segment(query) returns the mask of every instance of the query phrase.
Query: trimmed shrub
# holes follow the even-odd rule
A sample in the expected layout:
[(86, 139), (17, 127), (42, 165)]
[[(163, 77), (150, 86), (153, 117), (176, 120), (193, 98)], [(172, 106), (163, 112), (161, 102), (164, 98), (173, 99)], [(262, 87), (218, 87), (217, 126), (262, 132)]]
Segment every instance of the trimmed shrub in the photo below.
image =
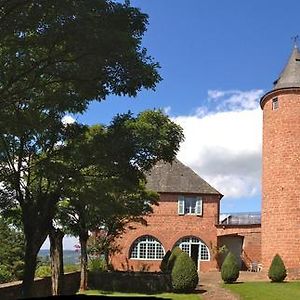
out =
[(181, 252), (180, 255), (176, 258), (171, 274), (172, 282), (172, 286), (174, 291), (179, 293), (183, 292), (186, 293), (194, 291), (198, 283), (199, 279), (197, 270), (196, 266), (194, 262), (189, 256), (186, 252)]
[(176, 246), (172, 251), (170, 256), (168, 260), (167, 267), (168, 271), (171, 272), (173, 268), (175, 262), (178, 256), (183, 252), (180, 248), (181, 247)]
[(164, 256), (160, 265), (160, 270), (164, 273), (168, 272), (168, 262), (172, 252), (169, 249)]
[(268, 274), (269, 280), (270, 278), (272, 282), (283, 282), (287, 275), (286, 269), (283, 261), (279, 255), (277, 254), (276, 254), (273, 259), (271, 265), (269, 269)]
[(222, 280), (226, 283), (232, 283), (236, 281), (238, 279), (239, 275), (239, 269), (238, 262), (236, 257), (233, 253), (229, 252), (226, 257), (222, 265), (221, 270), (221, 274)]

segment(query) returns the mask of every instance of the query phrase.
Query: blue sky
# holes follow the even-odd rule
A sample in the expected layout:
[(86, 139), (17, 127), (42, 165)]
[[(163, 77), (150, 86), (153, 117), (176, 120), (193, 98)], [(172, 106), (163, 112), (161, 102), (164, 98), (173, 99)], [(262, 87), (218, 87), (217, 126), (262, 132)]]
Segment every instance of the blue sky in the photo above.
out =
[(295, 0), (278, 1), (254, 0), (250, 1), (230, 0), (190, 0), (186, 1), (172, 0), (135, 0), (130, 3), (149, 15), (148, 29), (143, 39), (143, 45), (148, 49), (148, 53), (160, 63), (161, 67), (160, 71), (163, 81), (157, 85), (156, 91), (141, 91), (136, 98), (118, 97), (109, 97), (101, 103), (93, 103), (83, 115), (75, 117), (78, 121), (89, 124), (102, 123), (107, 124), (115, 114), (130, 111), (137, 113), (146, 109), (163, 108), (173, 120), (183, 126), (186, 138), (177, 157), (193, 169), (201, 176), (224, 194), (221, 204), (221, 212), (260, 211), (261, 201), (260, 183), (261, 161), (261, 135), (262, 115), (259, 105), (259, 98), (272, 88), (272, 84), (286, 63), (293, 46), (291, 37), (300, 34), (299, 25), (300, 2)]

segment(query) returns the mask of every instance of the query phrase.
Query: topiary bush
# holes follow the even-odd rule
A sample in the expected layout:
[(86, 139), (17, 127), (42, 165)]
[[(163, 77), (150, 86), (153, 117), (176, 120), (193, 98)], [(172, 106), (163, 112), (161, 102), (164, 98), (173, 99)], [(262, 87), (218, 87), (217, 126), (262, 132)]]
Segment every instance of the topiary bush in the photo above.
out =
[(198, 283), (199, 279), (197, 270), (196, 266), (194, 262), (189, 256), (186, 252), (182, 252), (177, 256), (171, 273), (172, 285), (174, 292), (181, 293), (186, 293), (194, 291)]
[(271, 279), (272, 282), (283, 282), (287, 275), (286, 269), (283, 261), (279, 255), (277, 254), (276, 254), (273, 259), (270, 267), (268, 271), (268, 275), (269, 279)]
[(226, 257), (222, 265), (221, 270), (221, 276), (224, 283), (232, 283), (236, 281), (238, 279), (239, 275), (239, 267), (238, 262), (236, 257), (233, 253), (229, 252)]
[(163, 273), (167, 273), (168, 271), (168, 262), (172, 252), (169, 249), (164, 256), (162, 260), (160, 265), (160, 269)]
[(176, 246), (172, 251), (170, 256), (168, 260), (167, 267), (168, 271), (171, 272), (173, 268), (175, 262), (178, 256), (183, 252), (180, 248), (181, 247)]

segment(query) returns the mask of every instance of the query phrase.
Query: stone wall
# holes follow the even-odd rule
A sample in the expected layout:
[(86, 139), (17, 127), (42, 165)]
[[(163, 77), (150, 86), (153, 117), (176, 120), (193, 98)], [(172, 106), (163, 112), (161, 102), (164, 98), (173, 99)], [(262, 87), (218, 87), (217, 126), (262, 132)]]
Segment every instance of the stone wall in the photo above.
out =
[[(0, 284), (0, 300), (13, 300), (17, 299), (21, 297), (21, 280), (16, 282), (7, 283), (3, 284)], [(74, 294), (78, 291), (79, 287), (80, 277), (80, 272), (76, 272), (72, 273), (64, 274), (64, 286), (63, 295), (70, 295)], [(39, 278), (35, 279), (34, 284), (34, 297), (44, 297), (51, 296), (51, 277), (46, 277), (44, 278)]]

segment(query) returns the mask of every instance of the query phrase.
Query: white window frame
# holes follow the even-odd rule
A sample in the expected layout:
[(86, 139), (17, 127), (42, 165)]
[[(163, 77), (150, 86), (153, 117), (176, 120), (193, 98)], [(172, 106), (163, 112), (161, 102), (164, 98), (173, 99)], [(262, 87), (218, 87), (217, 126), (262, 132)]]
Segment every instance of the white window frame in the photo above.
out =
[[(139, 260), (162, 260), (165, 254), (165, 250), (163, 246), (159, 241), (159, 240), (152, 236), (146, 235), (135, 240), (130, 249), (129, 257), (130, 259)], [(141, 257), (141, 251), (144, 251), (145, 248), (145, 257)], [(150, 254), (151, 248), (152, 247), (154, 247), (154, 252)], [(136, 251), (136, 257), (134, 254), (134, 257), (132, 256)], [(154, 257), (151, 256), (154, 253)], [(145, 247), (144, 249), (142, 248)]]
[(272, 110), (277, 110), (279, 107), (279, 101), (278, 97), (276, 97), (272, 99)]
[[(201, 197), (197, 196), (186, 196), (180, 195), (178, 198), (178, 215), (193, 215), (202, 216), (203, 214), (203, 201)], [(188, 203), (192, 201), (195, 201), (194, 211), (193, 213), (193, 208), (191, 205), (187, 206)], [(187, 208), (187, 207), (189, 207), (188, 211)]]
[[(187, 237), (185, 237), (180, 239), (176, 244), (176, 246), (180, 247), (181, 250), (186, 252), (191, 258), (191, 246), (192, 244), (196, 244), (199, 245), (198, 261), (210, 261), (210, 253), (209, 249), (204, 242), (203, 242), (198, 238), (191, 236)], [(205, 250), (205, 256), (207, 256), (207, 258), (203, 258), (204, 254), (202, 257), (202, 255), (204, 251), (202, 250)]]

